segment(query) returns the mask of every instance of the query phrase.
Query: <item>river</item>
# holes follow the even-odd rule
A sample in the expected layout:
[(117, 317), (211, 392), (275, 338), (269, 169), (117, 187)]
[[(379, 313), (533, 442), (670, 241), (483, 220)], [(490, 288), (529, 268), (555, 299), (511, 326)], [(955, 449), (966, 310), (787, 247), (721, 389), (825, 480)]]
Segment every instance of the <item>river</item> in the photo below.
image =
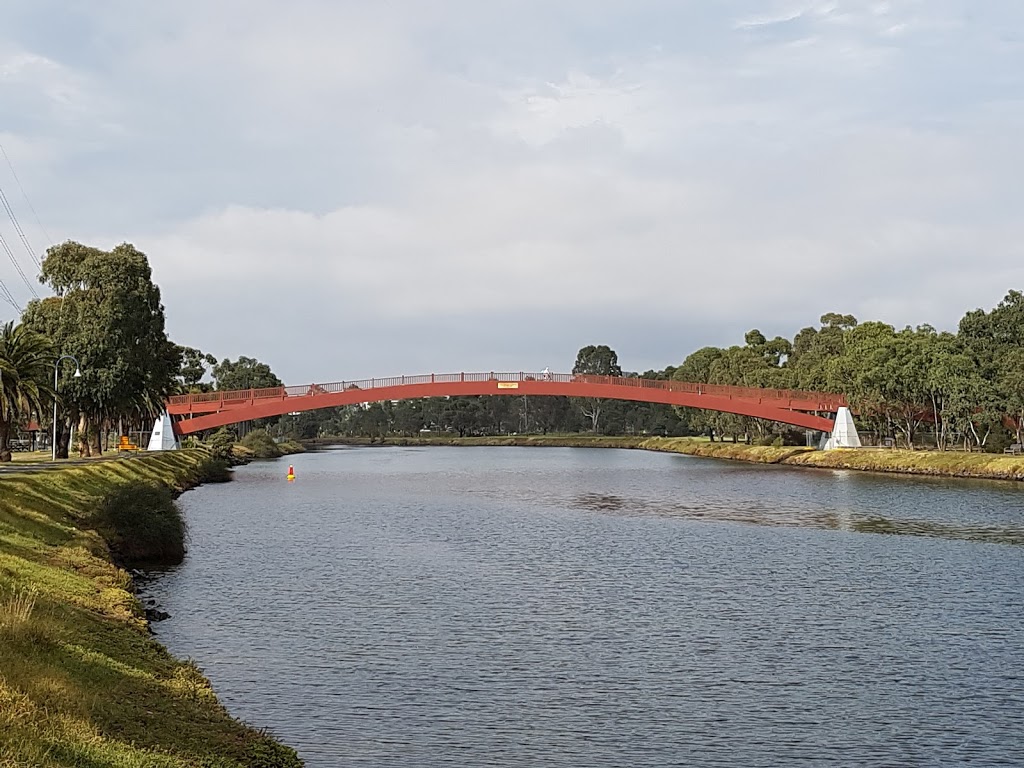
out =
[[(229, 711), (297, 748), (309, 766), (588, 766), (851, 766), (1024, 765), (1024, 486), (783, 468), (620, 449), (488, 448), (358, 448), (331, 450), (239, 468), (232, 484), (206, 486), (181, 497), (192, 540), (185, 564), (149, 582), (146, 590), (172, 618), (154, 625), (158, 639), (178, 656), (196, 658)], [(296, 466), (297, 482), (285, 482), (288, 460)]]

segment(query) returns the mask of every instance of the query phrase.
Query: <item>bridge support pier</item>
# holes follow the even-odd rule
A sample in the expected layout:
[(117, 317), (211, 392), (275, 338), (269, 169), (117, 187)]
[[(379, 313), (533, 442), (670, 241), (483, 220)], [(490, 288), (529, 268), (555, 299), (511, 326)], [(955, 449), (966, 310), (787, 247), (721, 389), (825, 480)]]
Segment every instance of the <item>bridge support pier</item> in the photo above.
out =
[(820, 447), (823, 450), (831, 450), (847, 448), (861, 448), (861, 442), (849, 407), (839, 407), (834, 427), (830, 437), (823, 436)]
[(180, 445), (175, 434), (171, 418), (169, 414), (165, 412), (156, 419), (147, 449), (147, 451), (161, 451), (176, 450), (180, 449)]

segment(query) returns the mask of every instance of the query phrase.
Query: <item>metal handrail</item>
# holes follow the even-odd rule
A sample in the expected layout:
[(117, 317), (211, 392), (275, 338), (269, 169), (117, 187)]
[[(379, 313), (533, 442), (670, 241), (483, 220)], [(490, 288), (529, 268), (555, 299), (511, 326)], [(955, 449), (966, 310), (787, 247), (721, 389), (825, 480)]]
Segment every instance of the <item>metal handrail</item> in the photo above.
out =
[(833, 406), (846, 405), (846, 397), (840, 394), (798, 390), (736, 386), (628, 377), (618, 377), (583, 374), (507, 372), (461, 373), (397, 376), (294, 386), (222, 391), (172, 396), (168, 400), (168, 405), (181, 406), (203, 403), (216, 403), (227, 405), (250, 403), (257, 400), (280, 399), (338, 393), (354, 389), (363, 390), (425, 384), (475, 382), (517, 382), (532, 381), (562, 383), (580, 383), (644, 388), (736, 399), (800, 400), (810, 402), (819, 402), (823, 407), (819, 410), (833, 410)]

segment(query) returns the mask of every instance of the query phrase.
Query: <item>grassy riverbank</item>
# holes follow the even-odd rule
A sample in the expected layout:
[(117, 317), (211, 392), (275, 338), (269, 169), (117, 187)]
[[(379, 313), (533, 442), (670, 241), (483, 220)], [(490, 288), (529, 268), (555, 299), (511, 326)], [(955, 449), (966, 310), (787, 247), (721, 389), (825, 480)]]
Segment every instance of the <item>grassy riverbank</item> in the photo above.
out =
[(250, 433), (232, 447), (232, 455), (237, 461), (246, 462), (255, 459), (273, 459), (305, 452), (305, 447), (296, 441), (286, 440), (277, 443), (266, 430), (257, 430)]
[(653, 438), (642, 442), (638, 447), (651, 450), (742, 461), (806, 467), (954, 477), (1011, 480), (1024, 480), (1024, 457), (977, 453), (872, 449), (841, 450), (824, 452), (802, 447), (774, 447), (700, 441), (683, 438)]
[(996, 454), (876, 449), (841, 450), (825, 452), (803, 447), (777, 447), (715, 442), (697, 438), (675, 438), (613, 437), (578, 435), (537, 436), (388, 438), (384, 443), (359, 438), (322, 441), (316, 444), (487, 446), (566, 447), (624, 448), (640, 449), (738, 461), (829, 469), (843, 469), (891, 473), (1002, 480), (1024, 480), (1024, 456), (1006, 456)]
[(129, 575), (113, 563), (112, 550), (121, 562), (175, 562), (183, 555), (183, 528), (170, 496), (219, 473), (199, 450), (142, 456), (32, 475), (6, 475), (0, 478), (0, 766), (235, 767), (301, 766), (293, 751), (231, 718), (216, 699), (208, 682), (195, 664), (178, 661), (149, 636), (142, 608), (132, 593)]
[(308, 446), (349, 445), (430, 446), (511, 446), (534, 447), (582, 447), (605, 448), (637, 448), (647, 439), (642, 437), (614, 436), (596, 436), (577, 434), (570, 435), (522, 435), (475, 437), (439, 436), (415, 437), (389, 437), (384, 440), (367, 438), (327, 438), (320, 440), (304, 441)]

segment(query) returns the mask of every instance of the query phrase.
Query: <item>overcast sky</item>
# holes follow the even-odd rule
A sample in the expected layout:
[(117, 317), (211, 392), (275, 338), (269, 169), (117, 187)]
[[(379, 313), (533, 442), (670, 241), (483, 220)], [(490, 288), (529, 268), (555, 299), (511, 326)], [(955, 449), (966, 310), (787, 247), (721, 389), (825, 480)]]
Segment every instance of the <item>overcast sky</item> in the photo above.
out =
[[(218, 356), (255, 355), (291, 383), (458, 370), (569, 370), (581, 345), (610, 343), (628, 371), (675, 364), (700, 345), (738, 343), (749, 328), (790, 336), (828, 310), (862, 318), (954, 328), (965, 309), (996, 304), (1009, 288), (1024, 289), (1024, 52), (1024, 4), (1018, 0), (392, 0), (179, 0), (175, 2), (2, 0), (0, 19), (0, 139), (43, 225), (39, 226), (1, 158), (0, 183), (35, 249), (69, 238), (106, 248), (128, 240), (147, 253), (163, 293), (172, 338)], [(23, 305), (31, 294), (1, 252), (0, 277)], [(0, 231), (27, 271), (31, 265), (11, 222), (0, 211)]]

